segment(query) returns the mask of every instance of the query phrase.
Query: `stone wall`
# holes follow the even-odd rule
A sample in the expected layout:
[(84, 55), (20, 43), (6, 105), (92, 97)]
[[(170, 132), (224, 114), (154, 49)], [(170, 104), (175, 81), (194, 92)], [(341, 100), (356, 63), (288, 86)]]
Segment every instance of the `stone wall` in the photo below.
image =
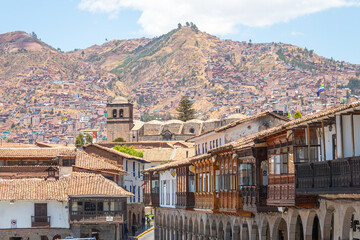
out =
[[(357, 221), (360, 220), (360, 201), (353, 200), (327, 199), (320, 199), (318, 208), (279, 208), (279, 212), (262, 213), (258, 213), (250, 217), (245, 217), (225, 214), (200, 211), (184, 210), (165, 208), (157, 208), (155, 216), (155, 239), (217, 239), (221, 240), (226, 239), (237, 240), (258, 239), (262, 240), (277, 239), (289, 239), (293, 240), (302, 239), (340, 239), (344, 240), (353, 239), (358, 239), (360, 235), (360, 226)], [(358, 223), (357, 226), (351, 223)]]

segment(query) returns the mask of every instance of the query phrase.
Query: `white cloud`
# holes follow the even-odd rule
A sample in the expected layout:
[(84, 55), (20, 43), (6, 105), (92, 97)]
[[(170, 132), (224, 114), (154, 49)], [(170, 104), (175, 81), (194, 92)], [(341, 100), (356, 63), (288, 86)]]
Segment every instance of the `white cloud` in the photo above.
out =
[(360, 6), (360, 0), (265, 0), (81, 0), (78, 6), (80, 9), (96, 13), (107, 13), (112, 17), (116, 16), (121, 9), (131, 8), (142, 12), (138, 22), (146, 33), (152, 35), (160, 35), (177, 26), (177, 23), (183, 23), (187, 21), (196, 23), (199, 29), (214, 34), (227, 34), (235, 32), (237, 25), (243, 25), (251, 27), (258, 27), (269, 26), (278, 23), (287, 22), (300, 16), (326, 10), (332, 8), (351, 6)]
[(301, 32), (291, 32), (290, 35), (293, 36), (302, 36), (305, 34)]

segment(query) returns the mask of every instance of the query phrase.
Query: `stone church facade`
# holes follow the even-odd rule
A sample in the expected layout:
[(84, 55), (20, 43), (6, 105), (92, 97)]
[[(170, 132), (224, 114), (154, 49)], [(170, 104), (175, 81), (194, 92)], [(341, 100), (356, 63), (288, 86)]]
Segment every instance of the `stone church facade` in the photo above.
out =
[(123, 138), (127, 142), (159, 141), (183, 141), (187, 139), (229, 124), (242, 118), (243, 116), (236, 114), (224, 119), (210, 119), (206, 121), (195, 119), (185, 122), (178, 120), (171, 120), (163, 122), (155, 120), (148, 122), (144, 122), (133, 119), (133, 104), (123, 97), (117, 97), (111, 102), (107, 104), (107, 141), (110, 142), (119, 137)]

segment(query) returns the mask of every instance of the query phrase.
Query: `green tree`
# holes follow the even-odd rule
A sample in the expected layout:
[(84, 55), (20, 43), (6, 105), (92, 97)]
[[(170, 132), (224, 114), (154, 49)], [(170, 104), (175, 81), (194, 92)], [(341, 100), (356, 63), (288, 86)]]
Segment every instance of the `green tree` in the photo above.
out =
[(178, 28), (180, 29), (182, 27), (181, 23), (178, 23)]
[(186, 22), (186, 26), (189, 27), (190, 26), (189, 22)]
[(134, 146), (118, 145), (114, 146), (113, 149), (114, 149), (121, 152), (134, 156), (142, 158), (143, 157), (143, 153), (142, 151), (138, 151), (134, 149)]
[(302, 118), (302, 113), (301, 115), (300, 111), (296, 111), (294, 115), (294, 119), (296, 120), (297, 119)]
[(75, 145), (79, 146), (83, 146), (85, 144), (84, 135), (82, 133), (78, 133), (80, 134), (76, 137), (75, 144)]
[(92, 143), (93, 141), (93, 137), (88, 133), (87, 132), (85, 139), (86, 139), (86, 143)]
[(125, 140), (123, 138), (119, 137), (115, 139), (114, 138), (113, 142), (125, 142)]
[(179, 103), (178, 108), (177, 106), (176, 110), (179, 114), (177, 118), (178, 119), (182, 121), (187, 121), (193, 119), (196, 112), (194, 108), (193, 110), (193, 102), (189, 100), (189, 96), (185, 96), (187, 95), (183, 96)]

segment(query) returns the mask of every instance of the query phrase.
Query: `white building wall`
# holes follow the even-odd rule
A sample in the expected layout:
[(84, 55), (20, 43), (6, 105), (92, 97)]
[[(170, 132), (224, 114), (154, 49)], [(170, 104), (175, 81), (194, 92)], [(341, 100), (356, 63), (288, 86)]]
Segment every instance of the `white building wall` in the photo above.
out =
[[(329, 127), (326, 127), (324, 128), (325, 132), (325, 142), (326, 156), (326, 160), (332, 160), (336, 157), (334, 155), (333, 157), (333, 152), (332, 135), (335, 134), (336, 134), (335, 127), (335, 125), (332, 125), (331, 130), (330, 132)], [(322, 138), (320, 144), (323, 145)]]
[(68, 206), (68, 202), (48, 201), (33, 201), (17, 200), (11, 204), (10, 201), (0, 201), (0, 210), (1, 214), (0, 221), (0, 229), (7, 229), (11, 228), (11, 221), (16, 219), (17, 223), (16, 228), (31, 228), (31, 216), (34, 216), (35, 207), (34, 206), (35, 203), (47, 203), (47, 213), (50, 218), (50, 228), (70, 228), (68, 218), (69, 214), (67, 206)]
[(341, 134), (340, 117), (338, 114), (336, 117), (336, 131), (337, 137), (336, 135), (337, 139), (337, 156), (338, 158), (342, 158), (342, 147)]
[(355, 156), (360, 156), (360, 115), (355, 115), (353, 116), (354, 126), (354, 133), (355, 149)]
[[(176, 204), (176, 193), (177, 189), (176, 178), (176, 174), (175, 177), (172, 175), (170, 170), (167, 171), (161, 172), (160, 173), (160, 206), (162, 207), (175, 208)], [(171, 170), (175, 172), (177, 171), (173, 170)]]
[(344, 152), (344, 157), (351, 157), (353, 156), (352, 151), (352, 141), (351, 122), (351, 116), (349, 115), (344, 115), (342, 116), (343, 120), (343, 124), (342, 122), (343, 128), (343, 140), (344, 148), (343, 146)]
[[(141, 172), (144, 168), (145, 164), (135, 160), (129, 160), (124, 160), (126, 165), (126, 161), (127, 161), (127, 170), (128, 174), (124, 176), (124, 185), (127, 191), (131, 192), (136, 195), (134, 196), (136, 197), (131, 197), (127, 198), (127, 203), (142, 203), (143, 201), (143, 188), (144, 178), (142, 173)], [(140, 202), (139, 199), (139, 192), (140, 194)], [(134, 162), (135, 164), (135, 169), (134, 166)], [(126, 170), (126, 166), (125, 166), (125, 170)]]

